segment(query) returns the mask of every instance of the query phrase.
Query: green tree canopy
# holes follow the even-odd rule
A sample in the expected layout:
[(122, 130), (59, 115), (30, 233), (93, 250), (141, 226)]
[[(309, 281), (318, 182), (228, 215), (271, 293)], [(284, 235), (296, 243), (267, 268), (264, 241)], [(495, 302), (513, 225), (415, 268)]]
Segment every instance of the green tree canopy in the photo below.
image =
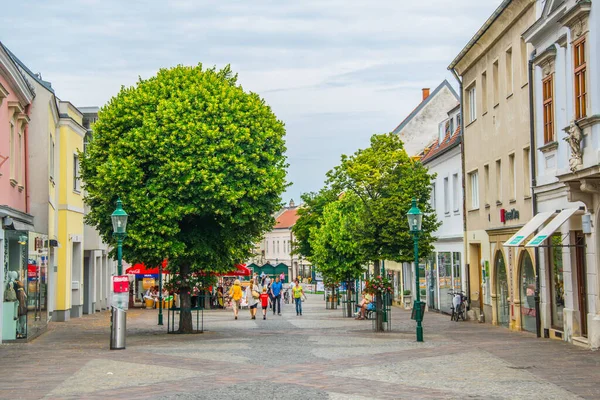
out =
[(205, 69), (200, 65), (193, 67), (179, 66), (169, 69), (161, 69), (155, 77), (139, 81), (135, 87), (125, 87), (103, 107), (95, 124), (93, 139), (81, 161), (81, 172), (86, 192), (86, 202), (91, 209), (85, 220), (97, 228), (106, 242), (112, 242), (111, 214), (119, 196), (129, 216), (127, 235), (122, 253), (128, 261), (157, 265), (165, 258), (169, 259), (169, 270), (185, 275), (198, 271), (226, 271), (245, 258), (261, 235), (273, 226), (272, 214), (280, 205), (280, 197), (285, 188), (285, 163), (284, 125), (257, 94), (245, 92), (228, 66), (221, 70)]
[(359, 278), (364, 271), (365, 261), (358, 243), (354, 240), (353, 233), (359, 214), (356, 210), (362, 206), (354, 195), (346, 195), (339, 200), (331, 202), (324, 207), (320, 226), (311, 228), (310, 239), (312, 250), (312, 255), (310, 259), (316, 266), (317, 270), (326, 276), (337, 281), (347, 281)]
[(301, 196), (303, 202), (302, 207), (298, 208), (297, 214), (300, 216), (292, 228), (295, 239), (293, 253), (301, 255), (310, 260), (313, 254), (313, 251), (310, 239), (310, 235), (311, 229), (320, 227), (325, 207), (332, 202), (338, 200), (338, 195), (329, 188), (323, 188), (317, 193), (313, 192), (305, 193)]

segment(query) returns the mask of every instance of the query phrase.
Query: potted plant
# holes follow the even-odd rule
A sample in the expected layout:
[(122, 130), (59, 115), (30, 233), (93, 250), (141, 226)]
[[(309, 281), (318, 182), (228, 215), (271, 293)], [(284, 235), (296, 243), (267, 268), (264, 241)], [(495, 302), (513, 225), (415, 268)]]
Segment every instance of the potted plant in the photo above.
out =
[(403, 297), (404, 307), (405, 309), (409, 309), (410, 308), (412, 303), (411, 298), (411, 290), (404, 290), (403, 293)]

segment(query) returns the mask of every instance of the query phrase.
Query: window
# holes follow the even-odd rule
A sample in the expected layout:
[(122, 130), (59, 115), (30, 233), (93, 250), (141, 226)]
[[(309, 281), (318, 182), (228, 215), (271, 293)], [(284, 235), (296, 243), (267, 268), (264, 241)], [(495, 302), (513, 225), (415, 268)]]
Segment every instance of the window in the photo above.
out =
[(527, 197), (531, 196), (531, 190), (530, 183), (531, 185), (530, 160), (530, 148), (528, 147), (523, 150), (523, 167), (524, 171), (523, 182), (523, 190), (526, 198)]
[(457, 123), (456, 121), (457, 127), (459, 127), (461, 126), (461, 114), (457, 114), (456, 119)]
[(438, 129), (438, 143), (441, 144), (445, 135), (445, 122), (443, 122), (439, 124)]
[(499, 103), (499, 98), (498, 94), (499, 90), (498, 85), (498, 79), (499, 70), (498, 61), (493, 62), (493, 77), (492, 75), (493, 83), (493, 100), (494, 106), (498, 105)]
[(469, 112), (468, 119), (469, 123), (470, 123), (476, 120), (476, 89), (475, 85), (472, 85), (471, 87), (467, 89), (467, 94), (468, 108)]
[(522, 38), (520, 42), (521, 56), (521, 80), (524, 84), (528, 82), (528, 58), (527, 45), (526, 43)]
[(267, 241), (269, 240), (265, 241), (266, 247), (265, 245), (266, 251), (267, 255), (269, 252), (269, 247), (268, 245), (269, 241)]
[(565, 307), (565, 295), (563, 275), (562, 243), (561, 236), (558, 234), (551, 237), (551, 242), (552, 246), (548, 248), (551, 265), (550, 272), (551, 306), (551, 326), (562, 331), (564, 326), (563, 314), (563, 310)]
[(490, 179), (489, 174), (489, 165), (485, 165), (484, 168), (484, 196), (485, 204), (488, 205), (490, 204), (489, 195), (489, 183)]
[(479, 207), (479, 198), (478, 177), (478, 173), (479, 172), (475, 171), (469, 174), (470, 189), (470, 195), (471, 209), (478, 209)]
[(455, 213), (459, 212), (459, 183), (458, 174), (453, 174), (452, 181), (452, 185), (453, 205), (453, 209)]
[(455, 130), (454, 125), (454, 118), (450, 118), (448, 123), (449, 125), (449, 133), (451, 137)]
[(513, 87), (514, 78), (513, 73), (512, 47), (510, 48), (505, 52), (506, 74), (507, 96), (508, 96), (513, 93), (514, 88)]
[(49, 171), (49, 175), (51, 179), (53, 179), (55, 170), (55, 144), (54, 139), (52, 134), (50, 134), (50, 156)]
[(484, 115), (487, 111), (487, 73), (488, 72), (484, 71), (481, 76), (481, 88), (482, 96), (481, 94), (482, 108), (482, 112)]
[(444, 210), (445, 214), (449, 214), (450, 213), (450, 209), (449, 186), (449, 178), (445, 177), (443, 182), (444, 186)]
[(436, 207), (436, 190), (435, 181), (434, 181), (431, 186), (431, 196), (430, 200), (431, 202), (431, 206), (434, 210)]
[(24, 128), (19, 129), (18, 142), (18, 150), (16, 164), (17, 162), (17, 176), (16, 178), (21, 186), (25, 185), (24, 184), (23, 174), (24, 164), (23, 142), (24, 138)]
[(78, 155), (74, 155), (73, 158), (73, 189), (75, 192), (79, 192), (81, 188), (80, 187), (79, 166), (79, 159)]
[(497, 204), (501, 204), (502, 202), (502, 179), (501, 160), (497, 160), (496, 163), (496, 200)]
[(279, 241), (277, 241), (277, 248), (276, 253), (279, 254), (280, 252)]
[(10, 178), (14, 180), (15, 180), (16, 163), (15, 150), (16, 143), (15, 132), (14, 133), (15, 128), (14, 121), (10, 121), (10, 144), (9, 142), (10, 149), (10, 153), (9, 157), (10, 161)]
[(554, 124), (553, 89), (553, 75), (551, 74), (546, 78), (542, 81), (543, 99), (543, 113), (544, 135), (544, 144), (546, 144), (554, 141)]
[(587, 94), (586, 89), (586, 69), (585, 36), (573, 44), (574, 60), (574, 76), (575, 98), (575, 118), (578, 119), (586, 117), (586, 99)]
[(515, 200), (516, 198), (516, 177), (515, 170), (516, 172), (515, 161), (515, 155), (514, 153), (509, 155), (509, 169), (510, 191), (510, 200)]

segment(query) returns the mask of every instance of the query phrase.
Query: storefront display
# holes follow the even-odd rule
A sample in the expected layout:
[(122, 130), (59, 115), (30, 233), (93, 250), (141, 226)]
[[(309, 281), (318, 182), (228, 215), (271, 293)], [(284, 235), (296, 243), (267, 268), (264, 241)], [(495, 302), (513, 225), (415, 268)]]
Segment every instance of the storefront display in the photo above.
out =
[(563, 310), (565, 306), (565, 297), (563, 275), (562, 248), (562, 244), (560, 235), (554, 235), (551, 239), (552, 246), (548, 250), (550, 257), (550, 266), (549, 264), (551, 297), (550, 301), (551, 305), (551, 322), (552, 328), (563, 331), (564, 327), (564, 323)]
[(531, 332), (536, 332), (536, 321), (535, 298), (534, 299), (535, 291), (535, 275), (532, 260), (528, 252), (526, 250), (521, 258), (520, 272), (521, 270), (521, 291), (520, 295), (521, 301), (521, 321), (522, 329)]
[(510, 310), (509, 309), (509, 288), (504, 257), (501, 251), (497, 251), (495, 258), (496, 303), (497, 311), (497, 323), (502, 326), (509, 327)]

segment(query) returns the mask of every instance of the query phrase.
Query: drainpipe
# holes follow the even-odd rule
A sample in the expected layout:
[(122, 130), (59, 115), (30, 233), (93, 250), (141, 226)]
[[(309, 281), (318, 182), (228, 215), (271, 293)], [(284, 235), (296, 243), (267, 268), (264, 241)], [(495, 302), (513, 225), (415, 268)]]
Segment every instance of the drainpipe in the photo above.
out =
[[(24, 175), (25, 183), (25, 212), (29, 215), (30, 209), (29, 184), (29, 127), (29, 123), (27, 123), (24, 130), (24, 167), (25, 171)], [(32, 105), (30, 104), (26, 106), (26, 110), (25, 112), (28, 117), (30, 116)]]
[[(533, 86), (534, 80), (534, 68), (533, 59), (536, 54), (535, 49), (531, 54), (528, 63), (529, 104), (530, 130), (530, 153), (531, 173), (532, 207), (533, 216), (537, 215), (537, 196), (534, 189), (536, 186), (536, 167), (535, 132), (534, 109), (534, 90)], [(539, 253), (539, 247), (535, 247), (534, 251), (535, 265), (535, 272), (536, 278), (534, 299), (535, 303), (536, 319), (536, 335), (539, 339), (541, 336), (541, 326), (540, 303), (540, 276)]]
[[(460, 127), (461, 138), (460, 140), (461, 162), (461, 170), (462, 168), (461, 178), (463, 198), (463, 202), (462, 206), (463, 210), (463, 253), (465, 258), (467, 255), (467, 242), (466, 201), (466, 197), (465, 160), (464, 139), (465, 141), (464, 126), (464, 112), (463, 89), (463, 82), (453, 67), (449, 69), (459, 84), (460, 104), (460, 114), (461, 118)], [(467, 277), (466, 294), (470, 304), (471, 299), (470, 276), (470, 272), (471, 266), (466, 263), (468, 265), (466, 277)], [(483, 310), (482, 297), (480, 293), (480, 311), (483, 316)]]

